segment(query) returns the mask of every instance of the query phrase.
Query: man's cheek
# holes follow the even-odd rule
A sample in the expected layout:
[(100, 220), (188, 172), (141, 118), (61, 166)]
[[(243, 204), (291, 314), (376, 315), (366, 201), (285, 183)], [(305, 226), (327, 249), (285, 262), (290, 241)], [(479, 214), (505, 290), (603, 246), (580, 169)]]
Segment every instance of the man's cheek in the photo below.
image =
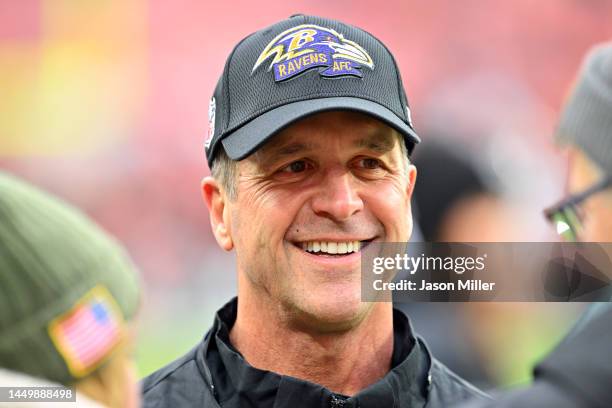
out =
[(391, 217), (391, 219), (397, 219), (398, 211), (402, 211), (402, 217), (406, 213), (406, 209), (410, 203), (410, 198), (404, 189), (402, 190), (393, 184), (383, 189), (369, 192), (364, 198), (365, 204), (377, 215), (383, 219)]

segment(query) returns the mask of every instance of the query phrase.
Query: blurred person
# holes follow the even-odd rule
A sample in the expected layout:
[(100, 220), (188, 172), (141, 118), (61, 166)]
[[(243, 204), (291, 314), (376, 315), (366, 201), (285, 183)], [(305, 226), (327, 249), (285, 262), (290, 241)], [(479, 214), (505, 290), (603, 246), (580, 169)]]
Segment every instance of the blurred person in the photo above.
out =
[[(62, 202), (11, 176), (0, 172), (0, 385), (15, 387), (60, 384), (75, 389), (77, 406), (139, 407), (139, 390), (132, 354), (133, 332), (132, 321), (139, 305), (139, 287), (137, 275), (133, 265), (121, 247), (110, 237), (79, 212)], [(18, 402), (15, 406), (29, 406), (27, 402)], [(75, 406), (74, 402), (65, 402), (69, 406)]]
[(414, 165), (418, 168), (421, 183), (417, 184), (414, 199), (418, 221), (425, 242), (495, 242), (516, 238), (519, 233), (517, 224), (511, 220), (512, 209), (507, 205), (490, 180), (494, 179), (476, 159), (472, 150), (457, 145), (457, 141), (442, 137), (437, 137), (418, 150), (414, 156)]
[[(413, 201), (418, 222), (424, 242), (457, 242), (500, 241), (510, 229), (507, 215), (508, 211), (504, 203), (492, 186), (470, 150), (457, 145), (456, 141), (433, 133), (427, 142), (415, 152), (413, 162), (419, 173)], [(470, 316), (470, 309), (461, 303), (398, 303), (396, 307), (408, 314), (437, 357), (457, 373), (479, 386), (491, 387), (494, 381), (487, 369), (484, 356), (473, 338), (473, 334), (481, 322), (474, 316)], [(450, 331), (458, 340), (449, 344), (446, 336)]]
[(361, 301), (360, 250), (371, 242), (407, 242), (412, 230), (410, 201), (417, 173), (407, 157), (419, 140), (412, 127), (408, 105), (395, 61), (385, 46), (365, 31), (331, 20), (299, 14), (249, 36), (237, 45), (227, 62), (210, 104), (210, 134), (205, 148), (212, 176), (204, 179), (202, 189), (215, 239), (225, 251), (236, 250), (239, 295), (219, 310), (211, 330), (190, 353), (145, 378), (143, 388), (145, 407), (201, 406), (220, 407), (384, 407), (446, 406), (451, 402), (485, 395), (433, 358), (422, 340), (415, 335), (407, 318), (389, 302), (367, 303)]
[[(612, 237), (612, 43), (606, 43), (595, 48), (587, 55), (561, 115), (557, 132), (557, 141), (569, 148), (568, 197), (545, 211), (546, 216), (553, 222), (559, 234), (566, 240), (573, 241), (611, 243)], [(527, 388), (500, 395), (495, 402), (488, 403), (476, 402), (464, 405), (471, 407), (610, 407), (612, 403), (612, 304), (603, 302), (592, 307), (563, 341), (535, 367), (533, 384)], [(612, 271), (606, 271), (610, 277)]]
[[(488, 388), (502, 384), (513, 384), (531, 377), (528, 368), (557, 342), (550, 333), (563, 333), (567, 328), (568, 313), (572, 313), (573, 304), (558, 305), (553, 308), (547, 304), (497, 302), (435, 303), (400, 303), (396, 306), (406, 312), (425, 338), (436, 356), (454, 371), (478, 386)], [(527, 209), (517, 206), (490, 164), (491, 160), (475, 144), (459, 143), (455, 136), (433, 133), (426, 144), (415, 152), (413, 161), (420, 175), (415, 188), (414, 203), (419, 224), (426, 242), (513, 242), (532, 239), (525, 236), (525, 231), (530, 231), (522, 216)], [(446, 340), (446, 333), (453, 333), (457, 341), (450, 343)], [(516, 347), (516, 341), (520, 339), (522, 347)]]

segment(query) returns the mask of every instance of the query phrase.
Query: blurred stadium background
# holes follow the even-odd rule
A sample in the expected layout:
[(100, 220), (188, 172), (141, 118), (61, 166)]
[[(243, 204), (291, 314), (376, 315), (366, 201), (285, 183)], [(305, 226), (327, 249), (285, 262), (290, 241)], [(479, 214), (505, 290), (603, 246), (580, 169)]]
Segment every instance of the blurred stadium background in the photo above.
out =
[[(498, 2), (437, 0), (422, 1), (252, 1), (138, 0), (0, 0), (0, 167), (54, 192), (81, 208), (126, 245), (142, 272), (147, 294), (143, 304), (137, 355), (142, 376), (189, 350), (206, 331), (216, 309), (235, 293), (235, 275), (232, 254), (225, 254), (214, 244), (198, 184), (208, 172), (203, 153), (209, 98), (231, 47), (247, 34), (296, 13), (316, 14), (339, 19), (370, 31), (387, 44), (397, 58), (412, 107), (414, 123), (425, 142), (436, 139), (477, 167), (496, 198), (496, 205), (458, 218), (440, 235), (450, 240), (479, 241), (545, 241), (555, 239), (541, 219), (541, 209), (563, 195), (564, 161), (550, 142), (556, 116), (580, 59), (591, 44), (612, 38), (612, 2), (601, 0), (555, 0)], [(510, 385), (529, 379), (529, 366), (554, 345), (581, 310), (581, 305), (565, 304), (451, 305), (419, 305), (414, 317), (416, 328), (457, 371), (482, 385)]]

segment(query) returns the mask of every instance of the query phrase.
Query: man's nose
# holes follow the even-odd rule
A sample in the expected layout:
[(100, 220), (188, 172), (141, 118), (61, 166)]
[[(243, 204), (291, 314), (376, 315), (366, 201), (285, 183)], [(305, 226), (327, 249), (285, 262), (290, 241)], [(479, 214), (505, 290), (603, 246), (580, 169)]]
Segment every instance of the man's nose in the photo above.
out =
[(337, 221), (346, 220), (354, 214), (362, 210), (364, 205), (359, 193), (358, 181), (354, 179), (351, 173), (346, 171), (331, 171), (326, 174), (312, 202), (312, 207), (314, 212), (318, 215), (324, 216)]

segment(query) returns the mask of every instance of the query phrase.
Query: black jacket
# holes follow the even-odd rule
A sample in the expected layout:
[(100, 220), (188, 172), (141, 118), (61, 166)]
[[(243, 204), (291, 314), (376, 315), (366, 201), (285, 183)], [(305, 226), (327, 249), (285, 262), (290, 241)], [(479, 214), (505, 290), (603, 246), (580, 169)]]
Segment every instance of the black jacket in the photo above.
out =
[(413, 335), (408, 319), (399, 311), (394, 310), (394, 349), (392, 359), (392, 368), (384, 378), (351, 397), (335, 394), (322, 386), (295, 378), (257, 369), (249, 365), (229, 341), (229, 331), (236, 319), (237, 301), (235, 298), (218, 312), (212, 329), (207, 333), (202, 342), (186, 355), (154, 373), (143, 380), (143, 404), (144, 408), (165, 407), (212, 407), (216, 408), (251, 407), (273, 408), (284, 407), (333, 407), (341, 408), (358, 407), (362, 408), (401, 407), (445, 407), (451, 403), (471, 398), (487, 398), (483, 393), (456, 375), (432, 357), (423, 341)]

